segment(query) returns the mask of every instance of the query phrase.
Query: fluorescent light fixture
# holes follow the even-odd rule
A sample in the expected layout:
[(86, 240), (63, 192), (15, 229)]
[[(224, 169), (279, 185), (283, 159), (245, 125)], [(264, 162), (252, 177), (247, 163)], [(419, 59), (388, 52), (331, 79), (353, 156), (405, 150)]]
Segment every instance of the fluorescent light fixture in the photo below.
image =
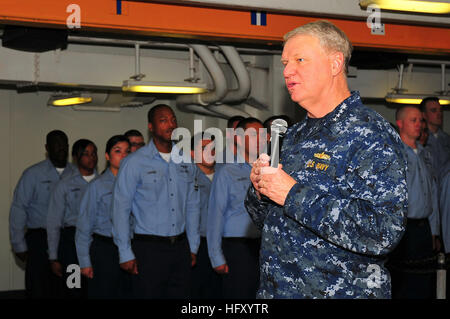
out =
[(390, 93), (386, 95), (385, 100), (390, 103), (403, 104), (413, 104), (417, 105), (420, 104), (423, 99), (431, 96), (439, 98), (439, 103), (442, 105), (450, 105), (450, 96), (425, 95), (405, 94), (400, 94)]
[(50, 97), (48, 103), (48, 105), (55, 106), (67, 106), (83, 104), (88, 103), (92, 101), (92, 98), (89, 94), (85, 93), (79, 93), (75, 92), (73, 93), (66, 93), (68, 94), (61, 93), (55, 94)]
[[(140, 72), (140, 44), (135, 42), (135, 75), (131, 76), (129, 80), (124, 80), (122, 87), (122, 91), (128, 92), (147, 93), (158, 93), (181, 94), (198, 94), (207, 92), (206, 85), (201, 83), (189, 82), (185, 80), (184, 82), (163, 82), (141, 81), (146, 76)], [(191, 75), (190, 79), (194, 79), (193, 53), (190, 49), (190, 69)]]
[(450, 3), (441, 1), (427, 1), (405, 0), (360, 0), (360, 4), (361, 8), (366, 9), (370, 5), (378, 5), (381, 9), (398, 11), (411, 12), (425, 13), (436, 14), (450, 14)]
[[(441, 64), (441, 90), (436, 92), (438, 94), (427, 94), (419, 93), (421, 94), (404, 93), (408, 90), (402, 88), (403, 78), (404, 65), (402, 64), (399, 65), (399, 77), (397, 86), (389, 93), (385, 96), (385, 100), (389, 103), (406, 104), (410, 104), (417, 105), (421, 103), (421, 101), (427, 97), (434, 97), (438, 98), (441, 105), (450, 105), (450, 95), (448, 95), (448, 91), (445, 90), (446, 83), (445, 78), (445, 67), (447, 63), (446, 61), (433, 61), (422, 60), (418, 61), (413, 61), (422, 64)], [(410, 70), (412, 67), (413, 63), (410, 63)]]
[(122, 90), (128, 92), (153, 93), (164, 93), (187, 94), (194, 94), (207, 92), (205, 85), (197, 83), (184, 82), (180, 83), (176, 82), (152, 82), (131, 80), (127, 80), (123, 82)]

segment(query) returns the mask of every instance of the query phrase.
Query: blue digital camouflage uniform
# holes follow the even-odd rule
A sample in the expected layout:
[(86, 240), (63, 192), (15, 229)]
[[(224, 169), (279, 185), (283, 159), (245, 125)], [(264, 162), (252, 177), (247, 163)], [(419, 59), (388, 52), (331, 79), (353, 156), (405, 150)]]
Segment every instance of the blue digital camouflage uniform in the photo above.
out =
[(374, 111), (362, 105), (358, 91), (352, 95), (321, 119), (306, 119), (290, 127), (284, 139), (280, 159), (284, 170), (297, 181), (288, 194), (283, 208), (268, 200), (258, 200), (252, 185), (249, 189), (245, 206), (255, 222), (262, 230), (262, 244), (260, 256), (261, 272), (261, 281), (258, 298), (391, 298), (390, 276), (384, 265), (386, 254), (391, 251), (400, 240), (405, 230), (405, 215), (407, 208), (406, 161), (401, 140), (390, 124)]

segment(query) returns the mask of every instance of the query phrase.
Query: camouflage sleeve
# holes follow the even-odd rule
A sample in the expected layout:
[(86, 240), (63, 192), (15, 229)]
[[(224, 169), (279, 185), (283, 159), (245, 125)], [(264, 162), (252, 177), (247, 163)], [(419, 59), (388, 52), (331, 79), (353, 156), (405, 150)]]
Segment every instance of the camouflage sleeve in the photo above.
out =
[(381, 141), (370, 141), (366, 140), (345, 165), (347, 171), (329, 181), (334, 184), (327, 188), (321, 185), (296, 183), (290, 191), (285, 202), (284, 210), (287, 215), (325, 239), (346, 249), (359, 253), (371, 255), (383, 255), (392, 250), (399, 241), (405, 229), (405, 220), (404, 215), (407, 206), (406, 161), (400, 154), (395, 152), (394, 148)]
[(247, 195), (244, 201), (244, 204), (251, 218), (256, 226), (260, 229), (262, 229), (264, 225), (264, 220), (268, 213), (269, 209), (269, 201), (263, 199), (259, 199), (253, 186), (251, 184), (248, 190)]

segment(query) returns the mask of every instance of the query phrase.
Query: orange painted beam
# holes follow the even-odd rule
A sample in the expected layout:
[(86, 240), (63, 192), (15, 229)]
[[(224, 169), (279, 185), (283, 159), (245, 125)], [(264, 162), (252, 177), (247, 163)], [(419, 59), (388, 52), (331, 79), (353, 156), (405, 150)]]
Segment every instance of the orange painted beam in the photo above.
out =
[[(252, 25), (250, 11), (234, 9), (226, 9), (170, 4), (126, 1), (121, 1), (121, 15), (117, 11), (117, 0), (27, 0), (23, 1), (11, 0), (0, 0), (0, 23), (52, 27), (66, 27), (66, 20), (72, 12), (67, 12), (67, 7), (74, 3), (80, 6), (81, 12), (81, 31), (105, 31), (115, 33), (139, 34), (153, 36), (184, 37), (233, 41), (234, 40), (272, 44), (280, 44), (285, 33), (300, 25), (316, 20), (318, 18), (267, 12), (267, 26)], [(385, 36), (372, 35), (365, 21), (360, 21), (337, 19), (327, 19), (343, 29), (355, 47), (376, 48), (414, 52), (450, 54), (450, 29), (425, 26), (417, 26), (385, 23)]]

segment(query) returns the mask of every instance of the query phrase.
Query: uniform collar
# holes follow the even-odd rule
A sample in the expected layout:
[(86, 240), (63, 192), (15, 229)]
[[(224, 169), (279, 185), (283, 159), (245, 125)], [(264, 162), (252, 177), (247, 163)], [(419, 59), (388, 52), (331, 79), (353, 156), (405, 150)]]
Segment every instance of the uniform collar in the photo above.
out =
[(418, 153), (422, 152), (424, 149), (424, 148), (421, 143), (420, 144), (417, 140), (415, 144), (418, 152)]
[(352, 91), (350, 96), (340, 103), (333, 111), (329, 113), (323, 118), (325, 120), (321, 124), (328, 129), (334, 133), (338, 133), (337, 128), (335, 124), (341, 122), (343, 118), (346, 118), (349, 112), (355, 107), (362, 104), (359, 92), (357, 91)]
[(436, 133), (437, 136), (440, 137), (438, 136), (443, 136), (444, 135), (444, 131), (440, 128), (439, 127)]
[[(51, 161), (51, 160), (47, 158), (46, 161), (47, 165), (49, 169), (52, 169), (56, 171), (56, 166), (54, 166), (54, 165)], [(64, 170), (68, 169), (71, 164), (68, 162), (67, 161), (65, 168), (64, 166)]]
[[(409, 154), (415, 154), (416, 156), (416, 153), (413, 148), (412, 148), (408, 145), (406, 143), (402, 142), (405, 149)], [(424, 148), (423, 147), (421, 144), (416, 141), (415, 146), (416, 144), (417, 154), (418, 154), (422, 152)]]
[[(205, 181), (210, 182), (208, 183), (212, 183), (210, 179), (208, 177), (201, 169), (197, 167), (198, 168), (199, 176), (202, 176), (199, 178), (201, 178)], [(212, 173), (215, 174), (216, 172), (216, 168), (215, 171)]]
[[(156, 157), (157, 157), (163, 160), (158, 149), (157, 149), (153, 139), (153, 137), (148, 144), (147, 147), (148, 154), (152, 159)], [(172, 151), (173, 149), (173, 143), (172, 145)]]
[(108, 167), (103, 174), (104, 175), (109, 179), (115, 179), (115, 177), (112, 172), (110, 168), (111, 167)]
[[(335, 124), (340, 122), (343, 118), (347, 117), (348, 112), (355, 107), (362, 104), (360, 96), (359, 91), (351, 91), (351, 95), (340, 103), (335, 109), (323, 117), (319, 119), (314, 127), (317, 129), (319, 129), (323, 127), (335, 134), (339, 133), (339, 131)], [(305, 120), (302, 121), (293, 126), (291, 130), (301, 131), (305, 127), (307, 123), (308, 117), (306, 116)]]
[(148, 154), (151, 158), (156, 157), (154, 156), (159, 155), (159, 152), (156, 147), (152, 138), (146, 147), (146, 150)]
[[(76, 176), (80, 178), (84, 181), (85, 181), (85, 180), (81, 174), (78, 168), (78, 167), (75, 166), (75, 168), (73, 172), (72, 177), (75, 177)], [(94, 169), (93, 176), (94, 174), (96, 178), (98, 175), (97, 171), (98, 170)]]
[(247, 166), (251, 167), (251, 164), (247, 162), (246, 162), (245, 158), (240, 155), (238, 153), (234, 155), (234, 160), (233, 164), (234, 164), (238, 165), (242, 167), (243, 166)]
[[(170, 162), (174, 162), (171, 160), (176, 157), (178, 158), (181, 157), (183, 158), (182, 162), (185, 163), (190, 163), (192, 162), (190, 156), (190, 154), (182, 154), (180, 149), (178, 147), (173, 141), (172, 143), (171, 158)], [(160, 153), (156, 147), (155, 143), (154, 142), (152, 138), (151, 140), (146, 147), (147, 154), (151, 159), (158, 158), (162, 160), (167, 163), (161, 156)]]
[[(45, 161), (47, 168), (51, 170), (55, 170), (56, 172), (56, 168), (53, 164), (50, 159), (47, 158)], [(67, 165), (66, 166), (67, 168)]]

